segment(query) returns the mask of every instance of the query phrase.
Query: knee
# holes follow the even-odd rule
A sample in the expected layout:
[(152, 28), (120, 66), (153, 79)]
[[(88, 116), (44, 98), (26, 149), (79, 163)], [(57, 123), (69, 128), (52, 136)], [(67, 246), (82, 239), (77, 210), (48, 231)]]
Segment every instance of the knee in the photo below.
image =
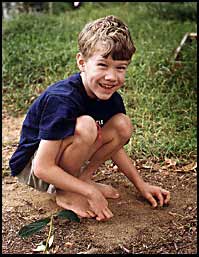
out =
[(119, 135), (120, 138), (125, 141), (126, 140), (130, 139), (131, 136), (133, 131), (133, 128), (130, 118), (126, 115), (122, 113), (120, 113), (115, 116), (115, 127), (117, 135)]
[(80, 141), (85, 143), (88, 144), (92, 145), (95, 141), (97, 137), (97, 127), (94, 119), (91, 117), (87, 115), (84, 115), (79, 117), (78, 116), (75, 130), (75, 134)]

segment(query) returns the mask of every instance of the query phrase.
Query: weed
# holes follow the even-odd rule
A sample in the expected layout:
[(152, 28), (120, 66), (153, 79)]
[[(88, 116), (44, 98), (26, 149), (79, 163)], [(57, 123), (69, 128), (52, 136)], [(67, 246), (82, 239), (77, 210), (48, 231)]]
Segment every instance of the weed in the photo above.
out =
[(76, 222), (80, 222), (80, 220), (78, 216), (73, 211), (69, 210), (62, 210), (57, 213), (53, 214), (49, 217), (41, 219), (38, 220), (22, 227), (19, 231), (18, 234), (20, 237), (25, 238), (29, 237), (38, 232), (46, 226), (48, 225), (49, 226), (49, 230), (48, 235), (46, 241), (40, 243), (34, 251), (46, 253), (48, 253), (49, 250), (52, 245), (54, 237), (54, 227), (53, 222), (55, 218), (59, 218), (66, 219), (70, 221)]

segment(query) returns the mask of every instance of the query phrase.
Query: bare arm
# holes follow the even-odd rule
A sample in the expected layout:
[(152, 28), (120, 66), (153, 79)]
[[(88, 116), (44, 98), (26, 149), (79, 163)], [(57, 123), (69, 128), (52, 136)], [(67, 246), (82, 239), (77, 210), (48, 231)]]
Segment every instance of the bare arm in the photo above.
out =
[(144, 181), (140, 176), (135, 166), (133, 165), (131, 160), (129, 156), (128, 156), (123, 148), (122, 147), (119, 151), (112, 156), (112, 160), (116, 163), (122, 173), (124, 173), (126, 177), (130, 180), (145, 198), (151, 203), (153, 207), (157, 207), (157, 202), (153, 196), (157, 197), (162, 207), (164, 203), (166, 204), (169, 202), (170, 198), (170, 192), (161, 188), (161, 187), (151, 185), (145, 182)]
[(123, 148), (121, 148), (113, 157), (112, 155), (112, 159), (114, 162), (119, 168), (120, 171), (125, 174), (126, 177), (134, 184), (137, 189), (137, 190), (141, 191), (142, 187), (144, 187), (145, 183), (139, 174), (136, 168), (132, 163), (132, 161)]
[(41, 140), (38, 150), (36, 155), (34, 165), (35, 163), (34, 171), (35, 175), (46, 182), (50, 184), (52, 184), (56, 187), (65, 191), (69, 191), (80, 194), (86, 197), (90, 196), (92, 192), (92, 187), (85, 182), (73, 176), (66, 172), (62, 169), (56, 164), (56, 158), (58, 154), (60, 148), (61, 142), (61, 140), (52, 141), (46, 140)]

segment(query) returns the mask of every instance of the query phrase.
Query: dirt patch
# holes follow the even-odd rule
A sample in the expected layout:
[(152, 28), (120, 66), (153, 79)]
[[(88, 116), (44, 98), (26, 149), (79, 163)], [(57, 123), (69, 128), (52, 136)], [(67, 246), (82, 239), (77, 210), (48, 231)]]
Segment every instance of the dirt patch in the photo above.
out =
[[(138, 160), (136, 164), (140, 173), (145, 180), (151, 183), (162, 186), (171, 191), (171, 201), (169, 206), (161, 207), (154, 209), (141, 197), (134, 187), (121, 173), (115, 171), (112, 164), (103, 165), (96, 173), (95, 180), (108, 184), (111, 184), (118, 189), (121, 195), (119, 199), (115, 200), (109, 200), (109, 205), (114, 215), (112, 219), (105, 222), (98, 222), (93, 219), (81, 219), (81, 223), (76, 223), (58, 219), (54, 223), (54, 241), (49, 253), (113, 253), (145, 253), (149, 254), (156, 253), (180, 253), (193, 254), (197, 253), (197, 187), (196, 170), (181, 172), (177, 172), (171, 169), (154, 170), (143, 168), (143, 163)], [(54, 196), (44, 193), (39, 192), (29, 187), (17, 182), (16, 178), (8, 176), (8, 161), (17, 144), (18, 138), (23, 117), (17, 118), (8, 117), (5, 113), (3, 116), (3, 172), (4, 176), (2, 182), (3, 186), (2, 233), (2, 252), (11, 254), (18, 253), (32, 253), (39, 242), (46, 240), (48, 233), (48, 227), (26, 239), (21, 239), (17, 234), (21, 227), (41, 218), (46, 217), (60, 210), (55, 203)]]

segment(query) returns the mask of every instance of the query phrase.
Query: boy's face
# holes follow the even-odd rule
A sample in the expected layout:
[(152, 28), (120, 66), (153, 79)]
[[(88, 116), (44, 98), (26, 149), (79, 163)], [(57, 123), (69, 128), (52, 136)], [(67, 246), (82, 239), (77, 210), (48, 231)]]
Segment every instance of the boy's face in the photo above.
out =
[(110, 98), (115, 91), (116, 91), (124, 84), (126, 71), (129, 63), (129, 61), (123, 60), (113, 60), (111, 56), (109, 56), (106, 58), (103, 57), (103, 52), (99, 50), (86, 60), (83, 57), (81, 53), (77, 53), (77, 63), (79, 68), (81, 72), (82, 79), (87, 93), (91, 98), (97, 98), (102, 100), (106, 100)]

